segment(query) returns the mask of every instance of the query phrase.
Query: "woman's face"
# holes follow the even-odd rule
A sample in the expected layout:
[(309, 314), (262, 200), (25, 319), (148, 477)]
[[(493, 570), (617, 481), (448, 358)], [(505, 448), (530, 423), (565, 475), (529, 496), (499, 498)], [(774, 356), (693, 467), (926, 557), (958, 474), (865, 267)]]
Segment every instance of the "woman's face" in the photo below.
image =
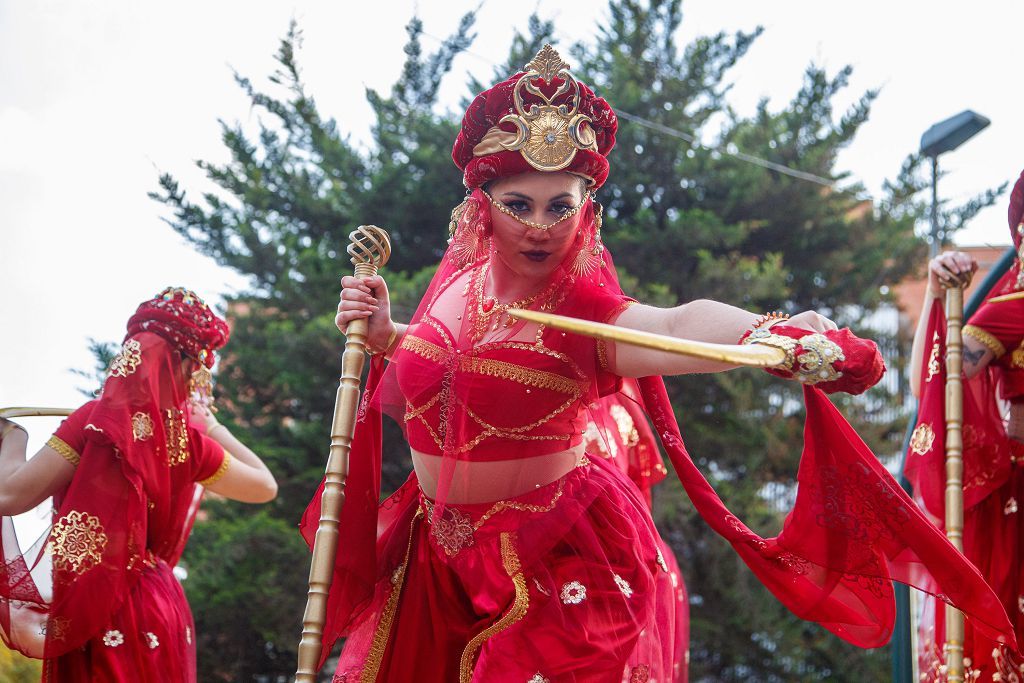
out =
[[(529, 227), (493, 207), (490, 208), (493, 229), (492, 244), (496, 257), (513, 273), (529, 279), (542, 279), (551, 275), (573, 246), (580, 218), (578, 214), (545, 230)], [(489, 188), (489, 193), (495, 202), (502, 204), (520, 219), (543, 225), (556, 223), (580, 203), (583, 197), (583, 183), (579, 177), (565, 172), (550, 173), (533, 171), (495, 181)]]

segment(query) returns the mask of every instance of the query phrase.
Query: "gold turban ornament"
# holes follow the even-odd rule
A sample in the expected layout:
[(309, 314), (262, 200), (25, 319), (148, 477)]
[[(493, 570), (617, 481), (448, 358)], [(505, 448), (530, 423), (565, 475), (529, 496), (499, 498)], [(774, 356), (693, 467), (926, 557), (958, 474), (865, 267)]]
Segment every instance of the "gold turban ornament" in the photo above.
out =
[[(597, 151), (596, 137), (589, 116), (579, 113), (580, 85), (569, 72), (569, 66), (551, 45), (545, 45), (525, 68), (525, 74), (517, 81), (513, 93), (515, 112), (503, 117), (498, 124), (512, 124), (516, 129), (514, 134), (496, 126), (490, 129), (481, 141), (473, 149), (474, 156), (483, 156), (504, 150), (519, 151), (525, 160), (535, 169), (546, 172), (560, 171), (570, 165), (578, 150)], [(561, 81), (551, 96), (546, 95), (536, 81), (543, 81), (549, 89), (557, 80)], [(524, 101), (524, 90), (540, 99), (543, 103), (526, 105)], [(570, 102), (557, 105), (553, 102), (567, 93), (572, 93)]]

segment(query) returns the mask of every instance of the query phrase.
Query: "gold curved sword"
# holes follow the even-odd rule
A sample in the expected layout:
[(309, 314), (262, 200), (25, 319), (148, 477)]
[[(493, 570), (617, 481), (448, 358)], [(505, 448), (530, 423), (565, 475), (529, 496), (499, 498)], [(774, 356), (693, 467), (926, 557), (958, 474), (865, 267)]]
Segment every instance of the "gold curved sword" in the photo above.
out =
[(986, 303), (997, 303), (1010, 301), (1019, 299), (1024, 298), (1024, 291), (1018, 291), (1009, 294), (993, 297), (987, 300)]
[(19, 417), (50, 416), (69, 416), (75, 409), (43, 407), (2, 407), (0, 410), (0, 418), (9, 419)]
[(786, 358), (785, 352), (777, 348), (759, 344), (747, 345), (732, 345), (703, 342), (678, 338), (570, 317), (529, 310), (509, 309), (508, 315), (565, 331), (619, 343), (624, 343), (660, 351), (710, 360), (741, 366), (769, 368), (782, 366)]

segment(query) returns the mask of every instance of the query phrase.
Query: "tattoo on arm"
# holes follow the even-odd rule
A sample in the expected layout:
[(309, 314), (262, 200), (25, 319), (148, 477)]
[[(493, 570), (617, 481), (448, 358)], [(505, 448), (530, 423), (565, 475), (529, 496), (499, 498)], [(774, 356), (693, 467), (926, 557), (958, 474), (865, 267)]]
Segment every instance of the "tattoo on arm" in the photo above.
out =
[(986, 349), (982, 348), (972, 351), (964, 347), (963, 353), (963, 357), (966, 362), (971, 365), (978, 365), (986, 352)]

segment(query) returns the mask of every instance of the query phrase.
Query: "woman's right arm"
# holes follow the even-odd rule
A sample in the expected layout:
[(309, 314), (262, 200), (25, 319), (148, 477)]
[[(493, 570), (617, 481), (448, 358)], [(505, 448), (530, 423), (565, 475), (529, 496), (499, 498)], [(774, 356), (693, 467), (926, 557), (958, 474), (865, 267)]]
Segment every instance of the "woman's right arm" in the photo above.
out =
[(6, 419), (0, 418), (0, 428), (5, 434), (0, 445), (0, 516), (12, 516), (26, 512), (68, 484), (74, 475), (75, 467), (71, 462), (48, 445), (43, 447), (33, 458), (27, 459), (27, 446), (28, 436), (25, 430)]
[(193, 425), (203, 425), (207, 436), (218, 443), (224, 449), (224, 460), (220, 470), (203, 484), (208, 490), (233, 500), (250, 503), (263, 503), (271, 501), (276, 497), (278, 488), (274, 476), (258, 456), (247, 446), (239, 440), (205, 408), (192, 406), (191, 421)]
[[(972, 274), (977, 270), (978, 264), (973, 258), (962, 252), (947, 252), (930, 260), (928, 271), (928, 284), (914, 337), (910, 362), (911, 391), (915, 397), (920, 397), (921, 367), (926, 349), (930, 349), (932, 340), (927, 339), (928, 319), (933, 301), (943, 296), (943, 283), (957, 280)], [(993, 354), (989, 349), (973, 338), (965, 336), (963, 340), (963, 369), (966, 376), (970, 378), (978, 374), (993, 359)]]

